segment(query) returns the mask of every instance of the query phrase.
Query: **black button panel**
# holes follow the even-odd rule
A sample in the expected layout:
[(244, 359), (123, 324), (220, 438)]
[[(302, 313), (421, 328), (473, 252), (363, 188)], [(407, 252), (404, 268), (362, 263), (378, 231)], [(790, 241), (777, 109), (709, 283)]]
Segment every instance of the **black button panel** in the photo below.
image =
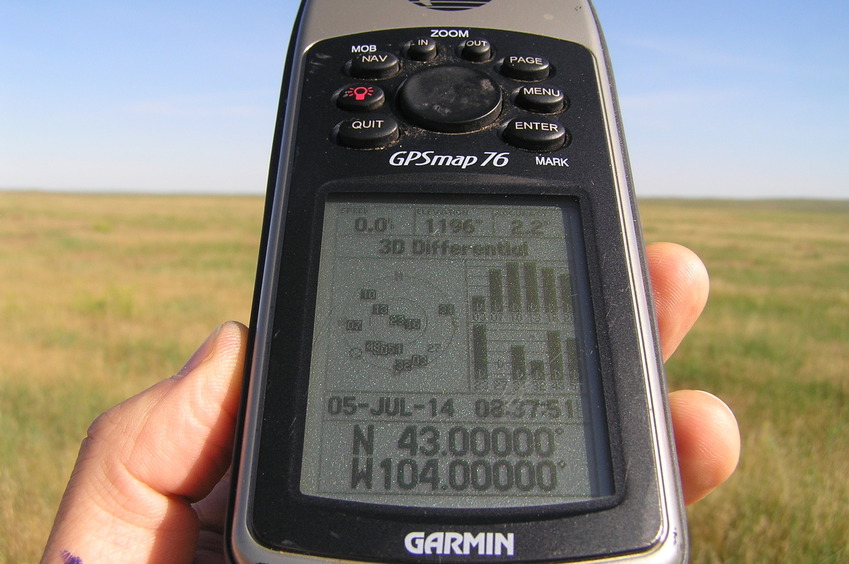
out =
[(414, 32), (401, 40), (378, 44), (350, 44), (351, 53), (342, 66), (344, 74), (328, 97), (340, 111), (359, 113), (357, 117), (340, 115), (330, 137), (339, 145), (353, 149), (383, 149), (423, 130), (435, 134), (467, 134), (493, 130), (502, 143), (533, 152), (551, 152), (570, 145), (574, 138), (563, 119), (569, 116), (568, 78), (557, 70), (570, 68), (558, 51), (531, 44), (529, 49), (506, 42), (500, 55), (499, 40), (471, 35), (461, 38), (428, 37)]

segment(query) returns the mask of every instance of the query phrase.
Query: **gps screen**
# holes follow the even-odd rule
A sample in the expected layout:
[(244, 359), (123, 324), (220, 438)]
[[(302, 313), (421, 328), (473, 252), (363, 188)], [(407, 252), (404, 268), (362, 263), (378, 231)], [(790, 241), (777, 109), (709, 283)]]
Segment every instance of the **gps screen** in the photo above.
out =
[(460, 508), (526, 507), (579, 502), (613, 493), (609, 449), (599, 375), (592, 354), (594, 336), (578, 204), (570, 200), (522, 200), (505, 204), (471, 198), (425, 197), (402, 200), (384, 196), (356, 197), (330, 198), (325, 205), (300, 489), (302, 494), (338, 500), (397, 506)]

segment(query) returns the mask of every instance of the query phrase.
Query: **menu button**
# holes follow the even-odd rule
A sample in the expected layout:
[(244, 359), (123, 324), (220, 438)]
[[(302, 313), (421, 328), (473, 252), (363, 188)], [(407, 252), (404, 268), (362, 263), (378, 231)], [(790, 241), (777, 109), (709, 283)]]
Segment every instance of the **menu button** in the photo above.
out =
[(524, 86), (515, 91), (515, 103), (520, 107), (533, 112), (546, 113), (556, 113), (561, 111), (565, 108), (566, 99), (562, 89), (545, 86)]

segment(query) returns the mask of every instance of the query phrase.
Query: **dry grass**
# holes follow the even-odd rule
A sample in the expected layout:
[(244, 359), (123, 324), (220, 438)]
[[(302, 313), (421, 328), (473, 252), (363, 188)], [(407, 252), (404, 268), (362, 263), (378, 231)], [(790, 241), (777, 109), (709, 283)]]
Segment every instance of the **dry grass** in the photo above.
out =
[[(0, 192), (0, 403), (0, 563), (36, 562), (86, 427), (98, 412), (176, 371), (210, 330), (226, 318), (248, 320), (262, 207), (261, 198), (62, 195)], [(701, 321), (667, 367), (673, 388), (694, 387), (710, 390), (727, 399), (741, 420), (744, 452), (739, 470), (729, 484), (690, 510), (694, 562), (840, 562), (849, 560), (849, 403), (849, 203), (677, 201), (647, 200), (641, 205), (647, 240), (678, 240), (701, 254), (712, 274), (712, 298)]]
[(99, 412), (178, 370), (199, 343), (219, 323), (230, 318), (248, 321), (262, 209), (261, 198), (96, 196), (0, 193), (0, 394), (0, 563), (37, 562), (60, 496), (88, 424)]
[(723, 396), (737, 413), (743, 436), (743, 454), (739, 468), (730, 483), (690, 510), (694, 562), (849, 562), (849, 555), (849, 365), (849, 202), (778, 202), (648, 201), (641, 206), (647, 240), (667, 239), (681, 242), (698, 251), (711, 273), (711, 299), (699, 324), (666, 368), (673, 387), (702, 387)]

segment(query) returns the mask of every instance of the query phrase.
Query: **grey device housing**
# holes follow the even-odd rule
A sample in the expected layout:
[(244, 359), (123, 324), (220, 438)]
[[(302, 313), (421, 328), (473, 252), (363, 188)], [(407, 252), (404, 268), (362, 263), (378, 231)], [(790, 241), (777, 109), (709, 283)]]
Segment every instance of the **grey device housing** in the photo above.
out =
[[(455, 3), (456, 10), (438, 10), (440, 3), (408, 0), (307, 0), (301, 8), (291, 42), (275, 139), (251, 327), (251, 340), (234, 464), (233, 493), (226, 532), (230, 557), (237, 562), (289, 563), (436, 560), (444, 562), (499, 561), (499, 556), (429, 555), (414, 557), (377, 548), (377, 530), (389, 535), (393, 523), (407, 530), (518, 530), (535, 549), (502, 561), (684, 562), (687, 557), (687, 532), (643, 244), (607, 51), (591, 4), (587, 1), (519, 0)], [(357, 503), (334, 504), (299, 495), (297, 457), (303, 447), (303, 429), (313, 320), (320, 226), (324, 203), (332, 194), (372, 194), (443, 200), (460, 193), (492, 205), (501, 196), (540, 203), (540, 198), (563, 198), (579, 209), (589, 272), (587, 296), (600, 344), (592, 351), (601, 367), (615, 493), (598, 502), (526, 511), (483, 511), (481, 521), (465, 513), (393, 509), (360, 511)], [(343, 120), (329, 102), (316, 97), (324, 86), (317, 77), (326, 73), (341, 85), (356, 80), (345, 76), (345, 60), (338, 57), (348, 46), (365, 42), (400, 47), (399, 36), (412, 39), (430, 30), (470, 30), (470, 37), (491, 37), (497, 53), (488, 66), (498, 66), (498, 46), (509, 45), (509, 35), (530, 45), (524, 52), (563, 48), (588, 52), (579, 81), (596, 96), (586, 109), (571, 107), (562, 114), (569, 132), (563, 147), (537, 151), (503, 145), (504, 123), (519, 113), (509, 105), (507, 90), (501, 119), (461, 134), (423, 130), (399, 111), (393, 99), (386, 106), (398, 116), (400, 135), (369, 151), (339, 146), (333, 125)], [(510, 163), (497, 171), (454, 170), (443, 172), (400, 170), (387, 164), (388, 152), (439, 150), (450, 155), (510, 152)], [(554, 169), (538, 165), (540, 155), (563, 159), (570, 166)], [(280, 336), (299, 344), (292, 353)], [(589, 150), (579, 148), (585, 136)]]

